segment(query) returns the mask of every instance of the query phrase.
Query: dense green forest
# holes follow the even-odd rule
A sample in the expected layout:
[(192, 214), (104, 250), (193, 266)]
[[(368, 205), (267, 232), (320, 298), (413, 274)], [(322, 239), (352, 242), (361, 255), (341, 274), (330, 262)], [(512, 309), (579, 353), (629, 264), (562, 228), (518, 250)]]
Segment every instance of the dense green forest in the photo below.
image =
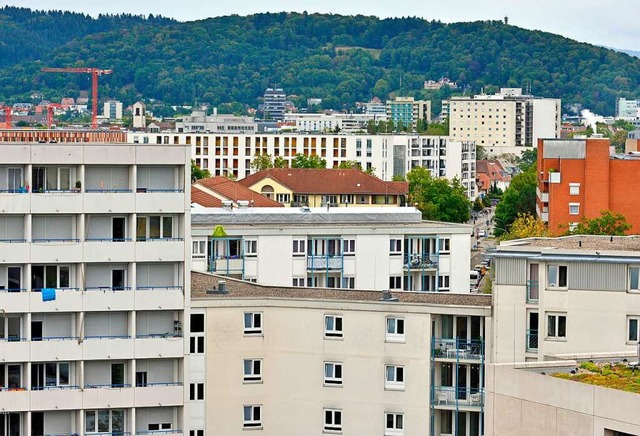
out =
[[(535, 95), (562, 98), (565, 105), (578, 103), (602, 115), (613, 114), (617, 97), (640, 98), (640, 59), (545, 32), (527, 30), (495, 21), (448, 24), (415, 18), (380, 19), (375, 17), (296, 13), (277, 13), (221, 17), (182, 23), (151, 16), (147, 18), (127, 15), (103, 16), (96, 19), (80, 14), (57, 12), (33, 12), (23, 8), (0, 8), (3, 42), (0, 53), (4, 67), (0, 80), (0, 98), (9, 101), (25, 100), (32, 91), (40, 91), (52, 100), (66, 95), (76, 96), (78, 91), (89, 88), (89, 79), (83, 75), (49, 74), (39, 73), (42, 66), (88, 66), (114, 69), (114, 75), (101, 77), (101, 96), (122, 99), (127, 105), (140, 98), (160, 100), (172, 104), (192, 104), (196, 101), (216, 105), (235, 101), (256, 108), (265, 88), (274, 84), (284, 89), (300, 105), (309, 97), (322, 98), (324, 107), (351, 108), (358, 101), (368, 101), (373, 95), (385, 99), (391, 94), (425, 96), (421, 90), (424, 80), (447, 76), (472, 92), (495, 90), (500, 87), (530, 87)], [(446, 92), (426, 96), (437, 100)]]

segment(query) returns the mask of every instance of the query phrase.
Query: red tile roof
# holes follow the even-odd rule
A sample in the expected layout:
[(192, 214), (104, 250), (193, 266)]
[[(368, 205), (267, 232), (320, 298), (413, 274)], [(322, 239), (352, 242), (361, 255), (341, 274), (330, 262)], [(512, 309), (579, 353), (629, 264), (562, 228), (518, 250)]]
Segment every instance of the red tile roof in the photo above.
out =
[(222, 203), (220, 199), (193, 186), (191, 188), (191, 203), (195, 203), (203, 207), (222, 207)]
[(479, 160), (476, 164), (476, 175), (484, 174), (492, 181), (510, 181), (511, 178), (509, 174), (507, 174), (500, 162), (496, 160)]
[[(194, 189), (203, 192), (198, 186), (201, 186), (215, 193), (224, 198), (235, 202), (240, 201), (249, 201), (252, 206), (257, 207), (282, 207), (283, 205), (277, 202), (251, 190), (237, 182), (233, 181), (221, 176), (198, 180), (192, 187), (192, 201), (206, 207), (211, 207), (203, 205), (195, 200), (193, 195)], [(215, 198), (214, 196), (204, 192), (207, 196)]]
[(270, 178), (287, 187), (297, 194), (362, 194), (385, 195), (408, 195), (408, 182), (386, 182), (357, 169), (317, 169), (295, 168), (272, 168), (252, 174), (239, 181), (244, 187), (249, 187), (266, 178)]

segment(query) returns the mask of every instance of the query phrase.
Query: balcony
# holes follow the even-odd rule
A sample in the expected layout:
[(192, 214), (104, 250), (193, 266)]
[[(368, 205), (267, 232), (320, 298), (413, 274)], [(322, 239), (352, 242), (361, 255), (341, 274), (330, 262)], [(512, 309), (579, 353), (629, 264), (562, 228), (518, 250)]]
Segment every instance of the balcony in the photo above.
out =
[(29, 392), (25, 387), (16, 387), (14, 388), (6, 388), (0, 389), (0, 404), (2, 404), (2, 413), (9, 412), (21, 412), (30, 409)]
[(527, 294), (526, 295), (526, 303), (538, 303), (539, 297), (539, 282), (536, 280), (527, 280), (526, 290)]
[(84, 207), (85, 211), (93, 213), (130, 213), (135, 207), (135, 195), (131, 190), (125, 189), (114, 189), (110, 190), (96, 189), (86, 189), (84, 196)]
[(210, 262), (211, 271), (226, 275), (233, 274), (243, 274), (244, 268), (244, 258), (237, 256), (217, 256), (214, 260)]
[(0, 212), (11, 211), (12, 213), (25, 214), (30, 213), (31, 207), (31, 196), (24, 192), (16, 192), (13, 190), (5, 190), (0, 193)]
[(134, 406), (134, 401), (135, 397), (134, 390), (130, 384), (115, 385), (109, 384), (95, 384), (87, 383), (84, 388), (83, 403), (84, 409), (103, 408), (106, 403), (112, 408), (129, 408)]
[[(2, 239), (0, 242), (0, 253), (11, 253), (11, 263), (18, 264), (28, 263), (30, 254), (30, 244), (24, 239)], [(5, 264), (6, 261), (5, 255), (0, 255), (0, 261)]]
[(82, 311), (83, 301), (83, 296), (78, 288), (55, 288), (56, 299), (52, 301), (43, 301), (41, 291), (40, 289), (33, 289), (33, 292), (29, 292), (28, 295), (30, 302), (30, 312), (78, 312)]
[(87, 239), (84, 243), (84, 262), (97, 262), (101, 263), (112, 262), (131, 262), (135, 259), (133, 253), (134, 247), (134, 243), (129, 239), (116, 240), (112, 239)]
[[(154, 310), (160, 308), (166, 310), (171, 309), (178, 310), (182, 310), (184, 306), (184, 297), (182, 290), (182, 286), (155, 286), (151, 287), (138, 287), (135, 300), (135, 310)], [(149, 291), (153, 291), (150, 293), (146, 293)]]
[(165, 333), (154, 335), (146, 335), (136, 338), (134, 346), (135, 354), (135, 358), (139, 359), (163, 357), (164, 358), (179, 358), (183, 356), (184, 352), (184, 342), (181, 334)]
[(86, 336), (83, 342), (83, 356), (85, 360), (99, 360), (122, 359), (130, 359), (134, 351), (133, 341), (130, 336), (122, 335), (111, 335), (107, 336)]
[(133, 310), (134, 302), (132, 296), (132, 291), (130, 287), (121, 287), (115, 288), (107, 286), (105, 287), (87, 287), (84, 296), (84, 311), (106, 311), (110, 310), (117, 311), (128, 311)]
[(313, 256), (309, 255), (307, 259), (307, 270), (341, 270), (343, 267), (343, 257), (341, 256), (322, 255), (318, 256)]
[(538, 330), (527, 330), (526, 335), (526, 351), (529, 352), (537, 352), (538, 348)]
[(153, 190), (145, 188), (138, 188), (135, 195), (136, 209), (139, 213), (152, 213), (156, 212), (169, 213), (184, 213), (185, 207), (185, 195), (183, 189), (169, 189)]
[(31, 410), (76, 410), (82, 408), (82, 392), (79, 386), (70, 385), (66, 386), (45, 387), (31, 391), (30, 400)]
[(31, 360), (38, 361), (56, 360), (63, 361), (71, 361), (82, 360), (82, 347), (79, 342), (79, 338), (72, 336), (65, 337), (61, 336), (57, 337), (47, 337), (39, 338), (30, 342), (30, 350)]
[(434, 386), (432, 389), (432, 405), (441, 409), (455, 409), (478, 410), (483, 408), (484, 404), (484, 388), (478, 388), (457, 387), (449, 386)]
[(73, 214), (82, 213), (83, 209), (83, 197), (79, 191), (71, 190), (57, 190), (53, 191), (46, 191), (42, 193), (33, 193), (31, 196), (31, 212), (47, 214), (60, 213)]
[(404, 270), (431, 270), (435, 271), (438, 267), (438, 262), (439, 258), (438, 255), (432, 254), (417, 254), (408, 254), (404, 253)]
[(165, 383), (149, 383), (144, 386), (137, 386), (135, 389), (135, 407), (151, 407), (158, 406), (158, 402), (163, 406), (181, 406), (184, 401), (184, 390), (181, 382), (169, 382)]
[(151, 262), (160, 260), (165, 261), (180, 261), (184, 259), (185, 248), (183, 238), (159, 238), (155, 239), (147, 239), (144, 241), (138, 241), (135, 246), (135, 260), (139, 262)]
[(446, 338), (433, 338), (431, 351), (434, 358), (438, 360), (449, 361), (463, 361), (478, 362), (484, 359), (484, 339), (469, 340)]
[(25, 362), (30, 360), (30, 343), (24, 338), (11, 338), (0, 340), (0, 345), (3, 351), (2, 359), (2, 363), (18, 363)]
[(38, 238), (33, 240), (32, 248), (37, 246), (37, 249), (32, 249), (31, 253), (32, 257), (31, 262), (36, 263), (78, 263), (82, 261), (83, 248), (78, 239), (50, 239)]

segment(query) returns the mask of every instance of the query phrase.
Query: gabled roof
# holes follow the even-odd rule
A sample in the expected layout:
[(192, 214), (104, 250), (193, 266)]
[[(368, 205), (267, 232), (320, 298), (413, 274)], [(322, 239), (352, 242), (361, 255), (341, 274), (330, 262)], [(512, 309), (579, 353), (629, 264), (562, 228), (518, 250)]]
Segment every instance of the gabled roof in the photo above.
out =
[[(256, 207), (282, 207), (283, 205), (276, 201), (266, 197), (249, 189), (237, 182), (233, 181), (221, 176), (217, 176), (196, 181), (192, 186), (192, 203), (196, 203), (206, 207), (218, 207), (222, 205), (221, 203), (217, 206), (208, 206), (195, 200), (193, 195), (194, 189), (203, 193), (207, 196), (215, 198), (219, 200), (223, 199), (230, 200), (234, 202), (243, 201), (249, 201), (251, 206)], [(203, 201), (207, 201), (197, 192), (196, 196)]]
[(222, 201), (218, 198), (193, 186), (191, 188), (191, 202), (199, 205), (203, 207), (222, 207)]
[(506, 171), (498, 160), (479, 160), (476, 164), (476, 175), (484, 174), (492, 181), (510, 181), (511, 179), (510, 175)]
[(357, 169), (318, 169), (296, 168), (272, 168), (252, 174), (239, 181), (244, 187), (249, 187), (266, 178), (270, 178), (287, 187), (297, 194), (362, 194), (385, 195), (408, 195), (408, 182), (386, 182)]

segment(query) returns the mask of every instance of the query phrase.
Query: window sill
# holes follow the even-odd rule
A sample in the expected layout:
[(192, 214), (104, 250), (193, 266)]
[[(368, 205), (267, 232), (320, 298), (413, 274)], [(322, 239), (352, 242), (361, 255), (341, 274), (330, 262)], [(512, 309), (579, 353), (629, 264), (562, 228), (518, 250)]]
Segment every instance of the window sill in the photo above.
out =
[(401, 338), (387, 337), (386, 336), (385, 343), (399, 343), (403, 344), (407, 342), (406, 341), (404, 337)]
[(552, 286), (548, 286), (544, 289), (547, 291), (568, 291), (568, 287), (567, 286), (561, 287)]
[(263, 380), (243, 380), (243, 384), (251, 385), (254, 384), (263, 384)]
[(257, 426), (255, 427), (243, 427), (243, 431), (254, 431), (258, 430), (259, 431), (263, 430), (263, 427), (261, 426)]
[(323, 385), (324, 387), (333, 388), (342, 388), (343, 386), (343, 384), (342, 383), (338, 384), (324, 382)]
[(546, 336), (545, 341), (558, 342), (567, 342), (567, 341), (566, 337), (547, 337)]
[(405, 391), (405, 387), (403, 386), (393, 386), (385, 385), (385, 391)]
[(342, 434), (342, 430), (335, 430), (323, 429), (323, 434)]
[(245, 337), (264, 337), (264, 336), (263, 332), (244, 332), (243, 335)]
[(325, 334), (324, 338), (325, 340), (336, 341), (343, 341), (344, 339), (344, 337), (342, 336), (326, 336)]

